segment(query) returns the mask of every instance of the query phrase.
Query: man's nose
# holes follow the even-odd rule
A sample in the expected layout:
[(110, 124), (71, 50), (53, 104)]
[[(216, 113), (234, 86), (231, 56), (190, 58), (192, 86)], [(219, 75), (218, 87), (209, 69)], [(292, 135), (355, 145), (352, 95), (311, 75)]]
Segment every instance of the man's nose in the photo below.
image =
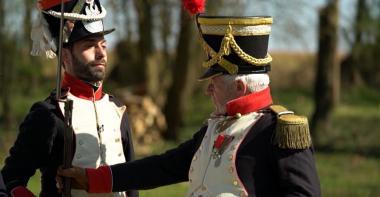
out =
[(103, 46), (99, 45), (96, 47), (96, 59), (102, 59), (106, 56), (106, 52), (107, 53), (105, 48)]

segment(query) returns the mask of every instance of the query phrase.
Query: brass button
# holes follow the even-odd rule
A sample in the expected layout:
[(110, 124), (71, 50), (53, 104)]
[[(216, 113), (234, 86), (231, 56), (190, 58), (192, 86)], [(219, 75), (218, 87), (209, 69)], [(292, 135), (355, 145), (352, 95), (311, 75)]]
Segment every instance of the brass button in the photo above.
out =
[(233, 155), (230, 155), (229, 158), (230, 161), (234, 160), (233, 159)]
[(118, 156), (121, 157), (122, 155), (122, 153), (119, 153)]
[(197, 158), (197, 156), (194, 156), (193, 159), (194, 162)]
[(229, 169), (229, 172), (232, 173), (234, 172), (234, 167), (231, 166)]
[(238, 185), (238, 181), (236, 180), (234, 180), (233, 183), (234, 186), (237, 186)]

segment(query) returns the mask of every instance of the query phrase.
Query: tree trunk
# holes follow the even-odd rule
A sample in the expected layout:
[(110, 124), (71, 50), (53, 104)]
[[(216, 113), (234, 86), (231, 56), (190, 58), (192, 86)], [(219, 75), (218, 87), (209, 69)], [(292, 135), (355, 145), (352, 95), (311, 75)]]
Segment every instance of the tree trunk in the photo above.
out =
[(342, 84), (343, 88), (353, 87), (361, 84), (363, 79), (361, 78), (358, 66), (360, 66), (361, 59), (360, 55), (362, 46), (363, 31), (363, 27), (364, 21), (368, 20), (369, 9), (366, 5), (366, 0), (358, 0), (358, 3), (356, 7), (356, 14), (353, 31), (354, 31), (354, 40), (350, 54), (343, 60), (341, 64), (342, 74)]
[(322, 132), (327, 132), (330, 128), (330, 121), (331, 113), (338, 101), (339, 93), (339, 67), (336, 61), (337, 48), (338, 16), (338, 0), (330, 0), (326, 7), (320, 11), (319, 24), (319, 44), (317, 62), (317, 72), (316, 74), (314, 98), (315, 102), (315, 111), (312, 118), (312, 125), (311, 123), (312, 134), (316, 146), (320, 145), (319, 136), (320, 138)]
[(129, 12), (131, 12), (129, 11), (127, 6), (131, 5), (131, 3), (127, 3), (130, 1), (123, 1), (122, 5), (125, 10), (126, 14), (125, 15), (125, 31), (127, 34), (126, 38), (127, 42), (131, 43), (132, 41), (132, 20), (133, 20)]
[[(142, 65), (137, 65), (137, 60), (140, 59), (139, 54), (140, 54), (137, 43), (132, 41), (132, 21), (130, 12), (135, 8), (132, 7), (133, 3), (129, 0), (121, 0), (117, 1), (109, 1), (111, 12), (116, 13), (122, 12), (124, 17), (124, 24), (123, 28), (126, 33), (126, 36), (119, 40), (114, 50), (115, 54), (114, 63), (112, 69), (109, 74), (108, 78), (114, 82), (118, 85), (123, 86), (131, 86), (142, 83), (142, 79), (144, 75), (143, 69), (138, 67)], [(119, 18), (118, 14), (115, 14), (114, 17)], [(116, 21), (117, 19), (113, 19)]]
[(173, 2), (174, 1), (162, 1), (160, 4), (160, 11), (159, 15), (160, 19), (160, 37), (162, 45), (162, 49), (156, 53), (160, 58), (160, 65), (157, 69), (157, 75), (160, 80), (159, 83), (159, 87), (151, 87), (156, 88), (156, 92), (154, 92), (156, 104), (160, 106), (161, 110), (164, 106), (167, 98), (168, 89), (172, 82), (171, 75), (172, 77), (171, 71), (171, 67), (173, 63), (173, 54), (173, 50), (170, 46), (170, 39), (173, 35), (172, 34), (171, 29), (173, 25), (172, 14), (172, 10), (178, 9)]
[(0, 113), (0, 121), (3, 125), (5, 130), (7, 130), (11, 128), (12, 122), (11, 105), (10, 98), (11, 72), (10, 74), (11, 69), (10, 66), (12, 65), (7, 64), (7, 60), (8, 58), (6, 52), (8, 51), (7, 46), (7, 41), (8, 41), (4, 26), (5, 22), (4, 4), (4, 0), (0, 0), (0, 38), (1, 36), (0, 43), (0, 49), (4, 49), (0, 54), (0, 81), (1, 107), (2, 111)]
[(164, 62), (166, 67), (169, 67), (170, 60), (169, 47), (169, 38), (171, 34), (171, 33), (170, 29), (172, 24), (171, 17), (171, 9), (172, 7), (170, 6), (168, 1), (163, 1), (161, 7), (161, 14), (160, 12), (161, 18), (161, 25), (162, 23), (161, 30), (161, 39), (162, 39)]
[(193, 36), (192, 32), (193, 23), (191, 19), (185, 11), (181, 8), (181, 20), (179, 36), (176, 53), (177, 52), (173, 67), (172, 68), (172, 77), (173, 81), (171, 86), (169, 89), (165, 106), (164, 112), (166, 117), (167, 123), (167, 130), (164, 134), (164, 138), (174, 140), (178, 138), (178, 130), (180, 126), (183, 121), (184, 107), (185, 103), (186, 87), (186, 83), (188, 79), (189, 72), (190, 66), (189, 67), (191, 41)]
[(145, 93), (155, 98), (158, 88), (159, 90), (159, 81), (158, 74), (159, 72), (158, 65), (152, 61), (152, 53), (154, 48), (153, 35), (153, 20), (152, 16), (153, 0), (135, 0), (134, 2), (136, 9), (138, 17), (139, 39), (139, 48), (140, 56), (138, 64), (143, 68), (144, 73), (141, 77), (144, 88)]

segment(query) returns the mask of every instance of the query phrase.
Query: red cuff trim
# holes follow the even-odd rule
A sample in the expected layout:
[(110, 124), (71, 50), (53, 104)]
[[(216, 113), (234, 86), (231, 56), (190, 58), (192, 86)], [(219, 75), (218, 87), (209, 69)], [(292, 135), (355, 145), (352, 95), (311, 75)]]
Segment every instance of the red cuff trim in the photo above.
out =
[(86, 169), (86, 173), (88, 178), (88, 192), (91, 193), (108, 193), (112, 192), (112, 174), (111, 170), (109, 166), (102, 166), (96, 169)]
[(18, 186), (16, 187), (11, 190), (11, 196), (14, 197), (34, 197), (34, 194), (25, 187), (21, 186)]

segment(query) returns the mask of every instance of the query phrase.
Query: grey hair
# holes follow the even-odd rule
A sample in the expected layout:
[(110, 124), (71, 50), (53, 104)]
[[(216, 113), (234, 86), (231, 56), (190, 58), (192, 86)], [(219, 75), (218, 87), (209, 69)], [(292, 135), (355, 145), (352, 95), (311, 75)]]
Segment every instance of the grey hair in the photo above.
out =
[(254, 74), (234, 75), (222, 75), (224, 82), (229, 86), (233, 85), (235, 81), (241, 80), (243, 83), (247, 85), (248, 92), (257, 92), (263, 90), (268, 87), (270, 82), (269, 75), (265, 73), (261, 73), (263, 74)]

